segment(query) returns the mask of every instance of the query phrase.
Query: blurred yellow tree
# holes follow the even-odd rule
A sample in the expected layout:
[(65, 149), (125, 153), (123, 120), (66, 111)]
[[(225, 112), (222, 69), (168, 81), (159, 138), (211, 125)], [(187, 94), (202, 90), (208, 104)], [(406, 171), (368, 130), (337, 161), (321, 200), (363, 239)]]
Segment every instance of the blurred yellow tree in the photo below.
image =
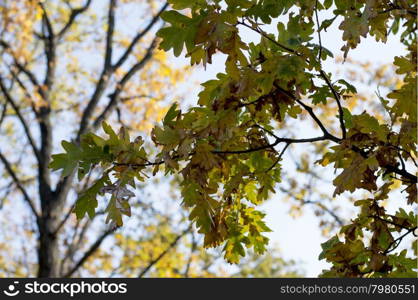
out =
[(84, 254), (92, 254), (114, 230), (99, 225), (94, 222), (83, 223), (75, 221), (71, 213), (76, 195), (97, 176), (93, 173), (82, 183), (73, 183), (74, 174), (63, 180), (50, 172), (47, 166), (52, 152), (56, 150), (62, 137), (67, 137), (79, 142), (80, 135), (89, 130), (95, 130), (103, 120), (116, 124), (123, 121), (125, 126), (136, 132), (148, 133), (155, 122), (165, 114), (167, 95), (181, 97), (181, 92), (175, 92), (189, 70), (186, 66), (170, 64), (169, 55), (158, 49), (158, 42), (155, 33), (161, 26), (160, 15), (168, 6), (157, 1), (29, 1), (3, 1), (0, 5), (0, 118), (1, 141), (0, 152), (3, 231), (1, 235), (1, 251), (3, 275), (52, 277), (63, 276), (79, 264)]

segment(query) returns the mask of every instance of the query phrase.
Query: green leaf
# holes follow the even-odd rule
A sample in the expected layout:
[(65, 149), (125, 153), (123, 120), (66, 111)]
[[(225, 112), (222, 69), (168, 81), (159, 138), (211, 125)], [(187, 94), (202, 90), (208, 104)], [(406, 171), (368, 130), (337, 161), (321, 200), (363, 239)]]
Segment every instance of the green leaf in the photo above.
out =
[(113, 196), (112, 196), (105, 211), (107, 212), (106, 224), (110, 222), (115, 224), (118, 226), (122, 226), (123, 224), (122, 215), (119, 209), (117, 209), (116, 204), (116, 198)]
[(174, 9), (181, 10), (188, 8), (192, 8), (200, 4), (205, 4), (205, 1), (199, 0), (169, 0), (168, 3), (170, 3)]
[(159, 144), (164, 145), (174, 145), (178, 143), (180, 139), (180, 137), (177, 131), (166, 126), (163, 130), (161, 127), (156, 126), (155, 128), (154, 126), (153, 132), (152, 132), (155, 137), (155, 139)]
[(98, 180), (88, 189), (81, 194), (81, 195), (77, 200), (75, 204), (74, 211), (78, 219), (83, 218), (86, 213), (87, 213), (91, 219), (95, 216), (95, 210), (98, 205), (97, 197), (103, 187), (111, 183), (107, 173)]
[(245, 256), (245, 252), (244, 248), (241, 243), (241, 239), (234, 237), (229, 240), (226, 244), (223, 250), (225, 253), (225, 258), (228, 262), (232, 264), (236, 264), (239, 262), (240, 258)]
[(322, 22), (320, 27), (319, 30), (323, 30), (325, 31), (330, 27), (337, 17), (337, 16), (334, 17), (330, 19), (327, 19), (323, 21)]
[(168, 111), (165, 117), (164, 116), (163, 124), (168, 126), (173, 124), (173, 120), (177, 117), (180, 112), (180, 110), (177, 110), (177, 103), (173, 103), (169, 110)]
[(353, 127), (353, 124), (351, 112), (346, 108), (344, 106), (343, 111), (343, 117), (346, 128), (349, 129)]
[(346, 87), (345, 91), (351, 93), (356, 94), (357, 92), (356, 88), (345, 80), (343, 79), (339, 79), (337, 82), (344, 85)]
[(321, 260), (325, 258), (326, 257), (326, 253), (335, 246), (340, 243), (340, 242), (337, 236), (333, 236), (332, 238), (325, 242), (321, 244), (322, 251), (319, 256), (319, 260)]
[(247, 199), (253, 203), (256, 204), (258, 203), (257, 198), (257, 188), (256, 183), (255, 181), (251, 181), (245, 185), (244, 189)]
[(325, 0), (323, 4), (326, 9), (328, 9), (332, 6), (333, 2), (333, 0)]
[(103, 130), (109, 137), (108, 145), (118, 145), (119, 143), (119, 139), (117, 135), (111, 126), (105, 122), (103, 122), (102, 125)]
[(194, 48), (194, 41), (196, 34), (197, 30), (196, 26), (202, 18), (199, 15), (192, 19), (174, 10), (162, 13), (161, 18), (172, 25), (171, 27), (165, 27), (161, 29), (157, 32), (157, 36), (162, 38), (162, 42), (160, 44), (159, 48), (167, 51), (173, 49), (174, 56), (179, 56), (181, 53), (184, 45), (190, 53)]
[(52, 160), (49, 165), (49, 168), (56, 170), (63, 169), (62, 173), (62, 177), (65, 177), (71, 174), (72, 171), (77, 167), (81, 154), (81, 150), (74, 144), (66, 141), (62, 141), (62, 145), (66, 152), (64, 153), (52, 155)]

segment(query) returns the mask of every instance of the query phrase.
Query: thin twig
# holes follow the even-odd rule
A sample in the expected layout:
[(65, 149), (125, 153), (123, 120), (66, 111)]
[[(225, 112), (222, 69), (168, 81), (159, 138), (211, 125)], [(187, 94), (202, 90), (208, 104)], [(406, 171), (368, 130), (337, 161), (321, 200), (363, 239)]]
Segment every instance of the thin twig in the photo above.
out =
[(82, 6), (78, 8), (71, 8), (71, 12), (69, 18), (69, 19), (62, 29), (58, 32), (57, 36), (58, 38), (62, 38), (72, 25), (77, 17), (79, 15), (86, 11), (89, 7), (92, 1), (93, 0), (87, 0), (85, 4), (85, 5)]
[(138, 278), (141, 278), (157, 263), (174, 247), (175, 247), (179, 240), (188, 233), (189, 233), (192, 228), (192, 223), (191, 225), (176, 237), (168, 246), (164, 251), (149, 263), (147, 267), (146, 267), (139, 273)]
[(118, 68), (126, 61), (133, 49), (136, 45), (152, 28), (157, 22), (159, 19), (162, 13), (167, 9), (169, 3), (165, 3), (158, 12), (151, 20), (145, 28), (134, 37), (129, 45), (118, 61), (117, 61), (113, 67), (113, 68), (117, 69)]
[[(418, 228), (416, 225), (415, 227), (411, 228), (406, 232), (396, 239), (391, 242), (387, 248), (383, 253), (383, 254), (387, 254), (395, 250), (399, 245), (402, 241), (404, 237), (405, 237), (411, 233), (413, 233), (413, 235), (415, 235), (414, 231)], [(395, 245), (395, 247), (391, 247)]]
[(72, 276), (85, 262), (89, 257), (95, 253), (102, 243), (106, 237), (107, 237), (114, 232), (117, 228), (118, 227), (114, 227), (103, 232), (99, 237), (90, 247), (84, 254), (80, 259), (63, 277), (67, 278)]
[(318, 39), (319, 43), (319, 47), (318, 60), (321, 65), (322, 49), (322, 42), (320, 30), (320, 26), (318, 14), (318, 10), (317, 8), (318, 4), (318, 0), (316, 0), (315, 5), (315, 6), (314, 10), (316, 19), (317, 27)]
[(347, 134), (344, 119), (343, 109), (340, 96), (336, 90), (326, 74), (322, 69), (320, 72), (320, 76), (324, 79), (327, 85), (331, 91), (337, 103), (339, 112), (339, 117), (340, 125), (342, 132), (342, 139), (346, 139), (346, 136)]

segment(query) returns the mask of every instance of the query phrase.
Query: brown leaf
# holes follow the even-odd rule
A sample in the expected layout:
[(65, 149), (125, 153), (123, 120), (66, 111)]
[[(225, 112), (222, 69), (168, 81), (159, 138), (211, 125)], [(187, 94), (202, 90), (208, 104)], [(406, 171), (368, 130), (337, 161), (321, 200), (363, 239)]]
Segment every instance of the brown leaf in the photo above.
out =
[(411, 184), (406, 190), (408, 194), (407, 201), (407, 203), (412, 205), (413, 203), (417, 203), (417, 185), (415, 184)]
[(374, 271), (378, 272), (382, 270), (384, 267), (387, 261), (387, 257), (386, 256), (379, 253), (373, 253), (370, 263), (370, 268)]

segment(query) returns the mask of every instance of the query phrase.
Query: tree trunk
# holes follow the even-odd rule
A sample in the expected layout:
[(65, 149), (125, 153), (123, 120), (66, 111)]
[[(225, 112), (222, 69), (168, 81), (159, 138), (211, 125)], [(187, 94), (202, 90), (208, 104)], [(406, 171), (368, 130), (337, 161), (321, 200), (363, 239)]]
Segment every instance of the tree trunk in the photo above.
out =
[(58, 263), (59, 261), (59, 253), (57, 235), (53, 231), (54, 226), (51, 219), (47, 219), (43, 221), (42, 228), (40, 231), (40, 235), (38, 253), (38, 277), (59, 277), (58, 271), (59, 269)]
[(39, 230), (38, 261), (39, 268), (38, 271), (38, 277), (58, 277), (60, 276), (59, 272), (60, 256), (58, 236), (59, 227), (61, 220), (63, 207), (65, 203), (65, 195), (51, 192), (41, 202), (46, 204), (42, 209), (42, 214), (40, 219)]

